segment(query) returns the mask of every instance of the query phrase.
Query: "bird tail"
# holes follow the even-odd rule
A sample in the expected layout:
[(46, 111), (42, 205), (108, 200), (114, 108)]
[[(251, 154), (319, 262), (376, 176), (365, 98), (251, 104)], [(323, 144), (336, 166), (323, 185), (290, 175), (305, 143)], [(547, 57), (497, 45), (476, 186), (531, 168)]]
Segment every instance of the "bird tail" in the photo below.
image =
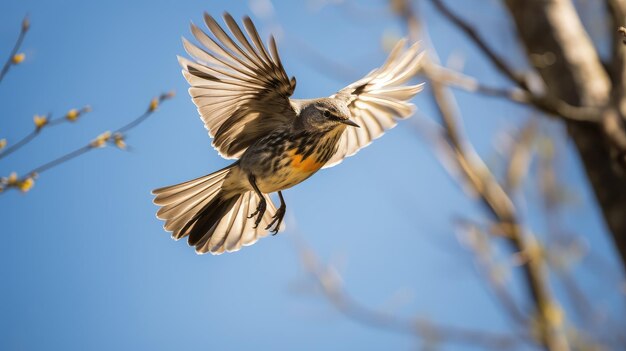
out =
[(222, 186), (227, 178), (241, 176), (236, 163), (228, 167), (208, 175), (179, 184), (153, 190), (155, 204), (161, 206), (157, 213), (158, 218), (165, 221), (164, 229), (172, 232), (172, 237), (177, 240), (189, 236), (188, 242), (190, 246), (195, 246), (198, 254), (209, 252), (215, 254), (237, 251), (243, 246), (251, 245), (269, 233), (264, 229), (271, 221), (276, 209), (268, 195), (263, 195), (267, 203), (267, 209), (258, 227), (254, 229), (254, 218), (247, 217), (255, 211), (260, 200), (253, 191), (246, 191), (239, 193), (224, 190)]

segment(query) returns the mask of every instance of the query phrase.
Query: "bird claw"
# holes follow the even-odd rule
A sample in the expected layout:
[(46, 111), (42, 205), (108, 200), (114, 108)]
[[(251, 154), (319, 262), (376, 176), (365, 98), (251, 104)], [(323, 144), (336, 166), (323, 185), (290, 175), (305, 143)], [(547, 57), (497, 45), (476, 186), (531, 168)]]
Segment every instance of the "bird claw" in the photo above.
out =
[[(265, 230), (269, 230), (273, 234), (271, 235), (276, 235), (277, 234), (279, 230), (286, 212), (286, 206), (282, 206), (277, 209), (277, 210), (275, 214), (273, 215), (272, 220), (269, 224), (265, 229)], [(270, 229), (274, 224), (276, 224), (274, 228), (270, 230)]]
[(264, 214), (266, 210), (266, 199), (262, 198), (256, 209), (248, 218), (253, 218), (254, 216), (258, 216), (255, 220), (255, 224), (254, 224), (253, 228), (257, 228), (262, 219)]

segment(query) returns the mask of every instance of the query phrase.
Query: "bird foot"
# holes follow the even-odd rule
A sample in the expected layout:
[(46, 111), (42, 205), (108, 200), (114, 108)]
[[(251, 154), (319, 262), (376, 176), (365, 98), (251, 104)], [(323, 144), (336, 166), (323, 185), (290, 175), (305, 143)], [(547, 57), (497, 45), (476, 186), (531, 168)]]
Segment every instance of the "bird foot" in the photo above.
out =
[(261, 200), (257, 207), (257, 209), (247, 218), (253, 218), (254, 216), (258, 216), (255, 220), (255, 224), (254, 224), (253, 228), (257, 228), (262, 219), (264, 214), (266, 210), (266, 200), (262, 197)]
[[(279, 230), (286, 212), (286, 206), (282, 205), (277, 209), (277, 210), (275, 214), (273, 215), (272, 220), (269, 224), (265, 229), (271, 231), (272, 235), (276, 235), (277, 234)], [(274, 224), (276, 224), (274, 228), (270, 229)]]

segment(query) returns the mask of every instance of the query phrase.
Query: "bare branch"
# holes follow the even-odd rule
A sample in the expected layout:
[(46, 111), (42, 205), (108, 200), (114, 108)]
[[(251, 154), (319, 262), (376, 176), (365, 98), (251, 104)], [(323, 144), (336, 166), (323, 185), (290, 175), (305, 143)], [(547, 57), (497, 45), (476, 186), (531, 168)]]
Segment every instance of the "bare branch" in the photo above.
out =
[(526, 82), (523, 76), (518, 73), (502, 58), (494, 51), (480, 35), (476, 29), (457, 15), (453, 13), (449, 7), (441, 0), (430, 0), (438, 11), (452, 23), (464, 32), (468, 37), (489, 59), (499, 71), (524, 90), (529, 90)]
[(510, 153), (509, 162), (504, 183), (504, 187), (510, 195), (512, 194), (521, 186), (522, 180), (526, 178), (532, 158), (532, 146), (535, 138), (537, 126), (535, 120), (531, 118), (519, 132), (514, 145)]
[(121, 149), (126, 149), (125, 141), (126, 133), (142, 123), (156, 111), (160, 103), (173, 97), (175, 93), (171, 92), (165, 94), (161, 94), (158, 98), (154, 98), (150, 103), (146, 111), (126, 125), (116, 130), (112, 133), (108, 131), (101, 134), (96, 138), (87, 144), (62, 156), (37, 167), (26, 173), (24, 177), (19, 177), (14, 173), (8, 177), (0, 178), (0, 196), (6, 190), (11, 188), (20, 190), (23, 192), (29, 191), (32, 187), (36, 178), (42, 173), (95, 149), (103, 147), (108, 144), (112, 144)]
[(11, 154), (31, 142), (36, 136), (40, 135), (41, 131), (50, 127), (62, 124), (63, 123), (76, 121), (79, 116), (91, 111), (91, 107), (87, 106), (79, 110), (75, 109), (70, 110), (65, 116), (58, 118), (52, 118), (51, 115), (45, 116), (35, 116), (35, 127), (32, 131), (17, 142), (4, 149), (0, 149), (0, 159), (1, 159)]
[(457, 161), (466, 178), (480, 197), (487, 210), (502, 224), (508, 237), (508, 241), (514, 252), (522, 252), (528, 254), (529, 258), (522, 267), (526, 284), (535, 306), (540, 334), (539, 340), (548, 350), (565, 350), (569, 349), (566, 341), (548, 316), (550, 309), (554, 308), (552, 297), (549, 292), (542, 260), (538, 255), (533, 254), (535, 245), (533, 240), (528, 241), (528, 233), (524, 233), (513, 203), (504, 190), (489, 171), (477, 154), (470, 148), (461, 133), (452, 108), (451, 95), (435, 82), (431, 81), (435, 100), (451, 143), (456, 151)]
[(482, 94), (488, 96), (499, 97), (507, 99), (513, 102), (531, 106), (552, 116), (559, 117), (568, 120), (583, 122), (596, 122), (601, 120), (602, 109), (594, 107), (581, 107), (571, 105), (555, 97), (545, 95), (539, 96), (520, 88), (500, 88), (488, 86), (481, 83), (476, 79), (467, 75), (440, 66), (433, 63), (430, 72), (430, 79), (442, 84), (453, 86), (468, 91)]
[[(468, 246), (474, 255), (474, 259), (477, 264), (479, 272), (495, 295), (504, 309), (515, 323), (522, 326), (526, 326), (528, 322), (528, 316), (522, 313), (519, 308), (513, 297), (508, 290), (500, 274), (497, 273), (497, 269), (492, 261), (491, 254), (486, 246), (490, 244), (487, 241), (487, 231), (482, 229), (478, 224), (466, 219), (458, 221), (460, 229), (464, 231), (466, 235), (458, 240)], [(493, 227), (488, 230), (493, 234)]]
[[(445, 4), (443, 0), (431, 0), (434, 6), (452, 23), (462, 30), (481, 50), (490, 60), (499, 71), (509, 78), (528, 94), (523, 99), (517, 91), (506, 91), (498, 89), (492, 89), (482, 86), (477, 91), (498, 96), (512, 97), (512, 100), (518, 102), (526, 102), (549, 114), (560, 116), (570, 120), (587, 122), (592, 121), (599, 121), (601, 117), (601, 109), (590, 107), (582, 107), (574, 106), (555, 96), (551, 96), (548, 94), (537, 95), (531, 92), (523, 76), (514, 71), (505, 60), (495, 53), (495, 52), (479, 34), (476, 29), (457, 15)], [(624, 0), (610, 0), (612, 2), (619, 3), (622, 9), (624, 5)], [(626, 48), (621, 48), (621, 52), (626, 52)], [(624, 102), (624, 108), (626, 112), (626, 102)], [(620, 81), (626, 81), (626, 79), (620, 79)]]
[(600, 125), (606, 137), (619, 152), (615, 157), (618, 162), (626, 167), (626, 129), (615, 108), (610, 106), (598, 107), (574, 106), (558, 98), (551, 96), (537, 96), (528, 91), (516, 88), (512, 89), (491, 87), (480, 83), (477, 79), (431, 63), (429, 78), (437, 83), (457, 87), (469, 92), (479, 93), (484, 95), (504, 98), (513, 102), (531, 106), (551, 116), (562, 118), (567, 121), (578, 122), (583, 122)]
[(506, 88), (492, 87), (481, 83), (475, 78), (460, 72), (441, 66), (433, 65), (430, 72), (431, 78), (439, 83), (459, 88), (469, 92), (477, 93), (488, 96), (505, 98), (517, 103), (529, 104), (531, 99), (528, 92), (519, 88)]
[(300, 256), (304, 267), (319, 285), (323, 293), (336, 309), (351, 319), (363, 324), (405, 334), (417, 336), (425, 342), (443, 342), (475, 345), (493, 349), (508, 350), (514, 349), (520, 346), (521, 340), (519, 336), (507, 335), (490, 332), (441, 325), (425, 320), (416, 318), (412, 319), (406, 319), (387, 313), (374, 310), (358, 303), (344, 290), (335, 270), (331, 267), (323, 265), (312, 251), (300, 244)]
[(20, 63), (24, 58), (23, 54), (19, 54), (18, 52), (22, 44), (26, 34), (30, 27), (30, 22), (27, 16), (23, 20), (21, 26), (20, 32), (16, 41), (10, 53), (8, 58), (0, 71), (0, 82), (1, 82), (12, 66)]
[[(444, 127), (447, 132), (447, 138), (455, 153), (456, 159), (460, 170), (479, 197), (491, 216), (499, 223), (506, 234), (507, 240), (514, 253), (521, 253), (527, 258), (521, 266), (526, 286), (535, 308), (534, 314), (537, 327), (539, 343), (548, 350), (554, 351), (569, 350), (568, 343), (562, 332), (559, 324), (552, 317), (554, 311), (558, 309), (549, 291), (544, 263), (540, 253), (539, 245), (534, 237), (524, 230), (513, 202), (464, 137), (458, 120), (453, 97), (443, 85), (431, 79), (431, 88), (436, 105)], [(420, 30), (419, 21), (409, 6), (405, 6), (406, 13), (401, 17), (407, 22), (409, 28)], [(428, 78), (437, 62), (431, 62), (436, 59), (426, 55), (423, 60), (423, 72)], [(413, 38), (418, 37), (420, 33), (411, 33)]]

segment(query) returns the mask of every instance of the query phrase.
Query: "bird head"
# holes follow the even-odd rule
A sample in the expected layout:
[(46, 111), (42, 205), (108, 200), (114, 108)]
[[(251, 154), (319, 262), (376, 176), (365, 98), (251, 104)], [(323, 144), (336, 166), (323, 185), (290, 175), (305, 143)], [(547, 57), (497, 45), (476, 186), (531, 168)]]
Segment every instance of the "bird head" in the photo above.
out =
[(350, 110), (345, 102), (339, 99), (327, 98), (323, 98), (321, 99), (317, 99), (304, 106), (300, 114), (300, 118), (302, 123), (306, 128), (324, 131), (330, 131), (339, 128), (345, 128), (346, 126), (359, 127), (359, 125), (352, 121)]

